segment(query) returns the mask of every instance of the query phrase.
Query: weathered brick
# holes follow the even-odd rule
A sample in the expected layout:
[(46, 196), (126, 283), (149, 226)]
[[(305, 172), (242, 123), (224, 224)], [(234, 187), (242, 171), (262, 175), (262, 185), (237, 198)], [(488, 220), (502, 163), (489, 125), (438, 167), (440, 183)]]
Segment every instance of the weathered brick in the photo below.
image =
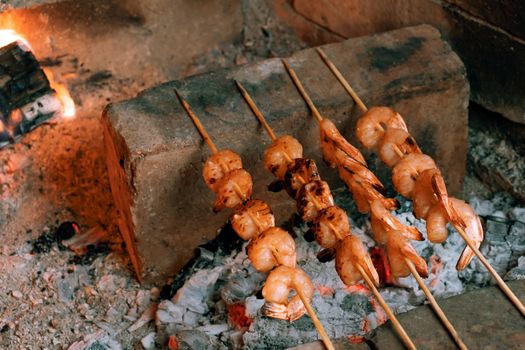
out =
[[(341, 185), (334, 172), (327, 169), (320, 159), (317, 125), (278, 59), (270, 59), (256, 64), (194, 76), (181, 81), (175, 81), (144, 91), (135, 99), (110, 105), (103, 116), (111, 185), (120, 216), (119, 225), (131, 255), (138, 256), (140, 275), (146, 282), (157, 281), (175, 273), (191, 256), (195, 247), (213, 237), (218, 229), (227, 219), (229, 212), (212, 214), (213, 194), (205, 185), (201, 177), (202, 163), (210, 154), (173, 93), (175, 86), (185, 96), (219, 148), (230, 148), (242, 154), (245, 166), (254, 177), (254, 196), (268, 201), (274, 210), (278, 223), (286, 220), (295, 209), (295, 204), (284, 194), (267, 193), (266, 185), (274, 179), (263, 168), (261, 158), (269, 140), (234, 86), (233, 79), (242, 81), (260, 107), (277, 134), (291, 133), (305, 145), (305, 154), (318, 162), (321, 174), (334, 187)], [(447, 44), (442, 40), (438, 31), (429, 26), (417, 26), (369, 37), (359, 38), (325, 46), (325, 50), (367, 103), (391, 105), (404, 115), (411, 131), (424, 149), (437, 160), (443, 171), (452, 193), (460, 189), (465, 170), (467, 110), (469, 89), (463, 64)], [(356, 143), (352, 130), (360, 112), (314, 51), (310, 49), (295, 53), (289, 60), (324, 115), (334, 120), (341, 130)], [(383, 179), (390, 172), (381, 166)]]
[[(301, 26), (291, 20), (292, 16), (282, 11), (276, 11), (294, 26), (304, 39), (311, 39), (307, 34), (316, 26), (344, 38), (370, 34), (423, 23), (433, 25), (441, 31), (465, 64), (472, 89), (472, 100), (490, 110), (501, 114), (513, 121), (525, 124), (525, 104), (522, 99), (525, 94), (525, 67), (523, 63), (525, 59), (525, 2), (517, 0), (503, 1), (475, 0), (382, 0), (378, 1), (358, 0), (294, 0), (293, 7), (299, 16), (303, 16), (304, 21), (314, 23), (309, 26)], [(316, 45), (324, 42), (321, 40), (315, 40)], [(315, 39), (324, 37), (318, 35)]]

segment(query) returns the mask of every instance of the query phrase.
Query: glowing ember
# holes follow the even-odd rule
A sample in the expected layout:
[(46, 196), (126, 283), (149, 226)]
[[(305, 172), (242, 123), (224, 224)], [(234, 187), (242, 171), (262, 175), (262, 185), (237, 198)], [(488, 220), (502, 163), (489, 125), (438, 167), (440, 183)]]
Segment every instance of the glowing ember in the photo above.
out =
[(334, 293), (334, 289), (328, 286), (324, 285), (319, 285), (316, 287), (320, 295), (325, 296), (332, 296)]
[(234, 327), (239, 330), (246, 330), (251, 325), (253, 321), (250, 317), (246, 316), (246, 309), (244, 305), (238, 303), (232, 304), (227, 306), (228, 312), (228, 319), (230, 323)]
[[(43, 69), (51, 87), (55, 92), (63, 107), (62, 116), (69, 119), (75, 116), (75, 104), (67, 88), (63, 84), (57, 83), (54, 79), (53, 74), (47, 69)], [(10, 44), (14, 42), (22, 43), (24, 48), (27, 48), (27, 50), (32, 51), (31, 46), (26, 39), (14, 31), (10, 29), (0, 30), (0, 48)]]

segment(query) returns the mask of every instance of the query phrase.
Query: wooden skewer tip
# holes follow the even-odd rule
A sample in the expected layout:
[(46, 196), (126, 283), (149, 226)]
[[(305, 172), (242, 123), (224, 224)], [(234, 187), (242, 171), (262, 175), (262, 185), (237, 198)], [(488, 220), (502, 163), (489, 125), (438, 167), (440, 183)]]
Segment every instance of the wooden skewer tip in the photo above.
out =
[(186, 112), (192, 121), (203, 140), (204, 140), (212, 152), (214, 154), (218, 152), (216, 145), (215, 145), (199, 119), (194, 113), (191, 108), (189, 104), (175, 88), (174, 91)]
[(305, 101), (309, 108), (311, 112), (319, 123), (323, 120), (323, 118), (315, 105), (307, 93), (292, 67), (289, 64), (286, 59), (283, 58), (282, 61), (289, 75), (300, 94)]
[(324, 52), (320, 47), (316, 50), (324, 62), (335, 76), (343, 87), (362, 111), (362, 112), (366, 112), (368, 109), (362, 101), (355, 91), (350, 85), (347, 79), (343, 76), (341, 72)]

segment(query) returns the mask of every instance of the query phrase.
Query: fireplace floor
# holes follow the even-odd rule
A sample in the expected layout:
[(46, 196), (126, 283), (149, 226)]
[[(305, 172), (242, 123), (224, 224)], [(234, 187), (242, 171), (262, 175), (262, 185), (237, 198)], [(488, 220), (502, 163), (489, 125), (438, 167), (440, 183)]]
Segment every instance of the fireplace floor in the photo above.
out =
[[(227, 310), (214, 309), (210, 320), (204, 323), (197, 311), (188, 312), (196, 318), (176, 321), (176, 303), (162, 302), (161, 307), (167, 312), (155, 314), (160, 302), (171, 295), (171, 286), (144, 289), (134, 279), (127, 257), (120, 248), (116, 240), (109, 245), (104, 244), (82, 256), (78, 256), (54, 242), (43, 240), (36, 245), (34, 241), (26, 242), (31, 234), (13, 241), (9, 241), (4, 244), (0, 253), (0, 295), (8, 296), (0, 300), (0, 348), (21, 348), (116, 349), (139, 349), (141, 341), (146, 347), (154, 343), (165, 344), (169, 335), (176, 334), (187, 342), (202, 341), (202, 334), (222, 346), (232, 341), (238, 341), (242, 334), (227, 323)], [(514, 219), (523, 217), (525, 209), (509, 195), (491, 190), (476, 178), (470, 165), (471, 171), (466, 179), (464, 198), (470, 199), (488, 226), (485, 253), (500, 272), (504, 273), (516, 265), (516, 261), (509, 263), (509, 259), (516, 259), (505, 255), (505, 249), (500, 244), (509, 240), (507, 235), (509, 228), (490, 218), (505, 216), (515, 225), (520, 223)], [(393, 288), (381, 289), (386, 299), (396, 300), (400, 295), (411, 300), (412, 307), (422, 304), (421, 296), (411, 292), (415, 282), (407, 280), (404, 288)], [(487, 285), (489, 278), (481, 273), (482, 269), (478, 263), (473, 263), (462, 277), (468, 284), (467, 291)], [(395, 348), (397, 339), (392, 337), (388, 330), (380, 328), (372, 340), (384, 348)], [(402, 321), (409, 325), (416, 323), (423, 323), (424, 317), (434, 318), (425, 306), (423, 311), (414, 310), (402, 316)], [(265, 320), (258, 332), (268, 331), (268, 324), (277, 335), (284, 322)], [(517, 280), (525, 277), (525, 260), (521, 258), (520, 266), (507, 276)], [(199, 322), (200, 332), (196, 335), (191, 332), (181, 330), (180, 323)], [(334, 191), (336, 200), (351, 208), (352, 204), (342, 188)], [(288, 344), (292, 345), (317, 339), (314, 331), (309, 337), (292, 339)], [(187, 272), (173, 282), (179, 287), (193, 275)], [(306, 316), (302, 321), (290, 326), (309, 330), (309, 320)], [(465, 296), (454, 298), (461, 304), (472, 308), (472, 300)], [(516, 254), (523, 254), (524, 242), (512, 242)], [(445, 287), (443, 296), (449, 296), (465, 290)], [(364, 219), (352, 215), (357, 226), (366, 229)], [(432, 335), (422, 331), (416, 335), (422, 339), (432, 340)], [(471, 332), (483, 331), (472, 321)], [(524, 284), (515, 284), (518, 294)], [(400, 305), (398, 311), (407, 310), (406, 306)], [(511, 308), (509, 303), (502, 301), (507, 309)], [(198, 309), (204, 306), (196, 303), (194, 307)], [(54, 230), (51, 224), (46, 232)], [(304, 333), (294, 331), (297, 337)], [(205, 269), (205, 265), (197, 265), (201, 269)], [(32, 253), (36, 246), (40, 250)], [(254, 296), (254, 305), (258, 305)]]

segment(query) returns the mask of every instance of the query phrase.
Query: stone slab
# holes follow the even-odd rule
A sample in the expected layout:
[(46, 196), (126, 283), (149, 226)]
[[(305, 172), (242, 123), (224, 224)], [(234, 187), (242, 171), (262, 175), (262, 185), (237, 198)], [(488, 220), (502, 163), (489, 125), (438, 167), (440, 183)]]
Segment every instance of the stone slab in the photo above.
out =
[[(443, 300), (437, 300), (441, 307), (469, 349), (522, 349), (525, 342), (525, 322), (518, 311), (497, 287), (488, 287)], [(449, 350), (457, 349), (457, 347), (429, 306), (425, 305), (397, 316), (400, 322), (418, 349), (433, 350)], [(344, 339), (333, 340), (336, 349), (358, 350), (363, 349), (391, 350), (406, 349), (389, 321), (384, 325), (376, 329), (365, 343), (353, 344)], [(509, 286), (521, 300), (525, 300), (525, 281), (509, 281)], [(320, 340), (312, 343), (303, 344), (288, 350), (321, 350), (325, 348)]]
[[(498, 287), (488, 287), (443, 300), (438, 300), (441, 307), (469, 349), (523, 349), (525, 342), (525, 319)], [(455, 344), (429, 306), (424, 306), (399, 315), (398, 318), (418, 349), (439, 350), (457, 349)], [(371, 339), (376, 349), (400, 350), (405, 348), (401, 341), (397, 336), (390, 322), (377, 329), (375, 334)], [(509, 281), (509, 286), (521, 301), (525, 301), (525, 281)]]
[[(262, 167), (262, 154), (270, 142), (233, 84), (233, 78), (242, 81), (260, 107), (277, 134), (291, 133), (305, 145), (305, 155), (317, 161), (322, 175), (334, 187), (342, 185), (334, 171), (330, 171), (321, 163), (318, 139), (318, 128), (279, 59), (271, 59), (256, 64), (194, 76), (181, 81), (173, 81), (145, 91), (134, 99), (110, 105), (103, 115), (110, 181), (120, 216), (119, 226), (131, 255), (138, 258), (135, 267), (145, 282), (158, 282), (175, 273), (191, 256), (195, 247), (213, 237), (230, 213), (212, 214), (213, 194), (205, 185), (201, 177), (202, 163), (210, 154), (174, 94), (173, 89), (178, 88), (200, 118), (219, 148), (230, 148), (241, 154), (246, 168), (253, 175), (255, 196), (268, 201), (276, 214), (277, 223), (283, 223), (295, 210), (295, 204), (283, 193), (268, 193), (265, 186), (274, 179)], [(424, 149), (437, 160), (453, 193), (461, 189), (465, 168), (467, 141), (467, 110), (469, 89), (463, 64), (434, 28), (424, 25), (324, 46), (325, 50), (368, 104), (391, 105), (404, 115), (411, 131)], [(359, 111), (312, 48), (294, 54), (289, 60), (323, 115), (333, 119), (341, 130), (357, 145), (353, 131)], [(380, 176), (386, 181), (390, 172), (381, 166)]]
[[(517, 0), (505, 1), (470, 0), (384, 0), (378, 1), (356, 0), (321, 0), (317, 1), (295, 0), (292, 5), (295, 11), (309, 21), (331, 33), (347, 38), (381, 32), (410, 25), (426, 23), (437, 27), (451, 44), (466, 65), (469, 79), (472, 89), (472, 100), (495, 112), (500, 113), (511, 120), (525, 124), (525, 104), (523, 100), (525, 93), (525, 65), (525, 2)], [(300, 33), (304, 27), (292, 23)]]

